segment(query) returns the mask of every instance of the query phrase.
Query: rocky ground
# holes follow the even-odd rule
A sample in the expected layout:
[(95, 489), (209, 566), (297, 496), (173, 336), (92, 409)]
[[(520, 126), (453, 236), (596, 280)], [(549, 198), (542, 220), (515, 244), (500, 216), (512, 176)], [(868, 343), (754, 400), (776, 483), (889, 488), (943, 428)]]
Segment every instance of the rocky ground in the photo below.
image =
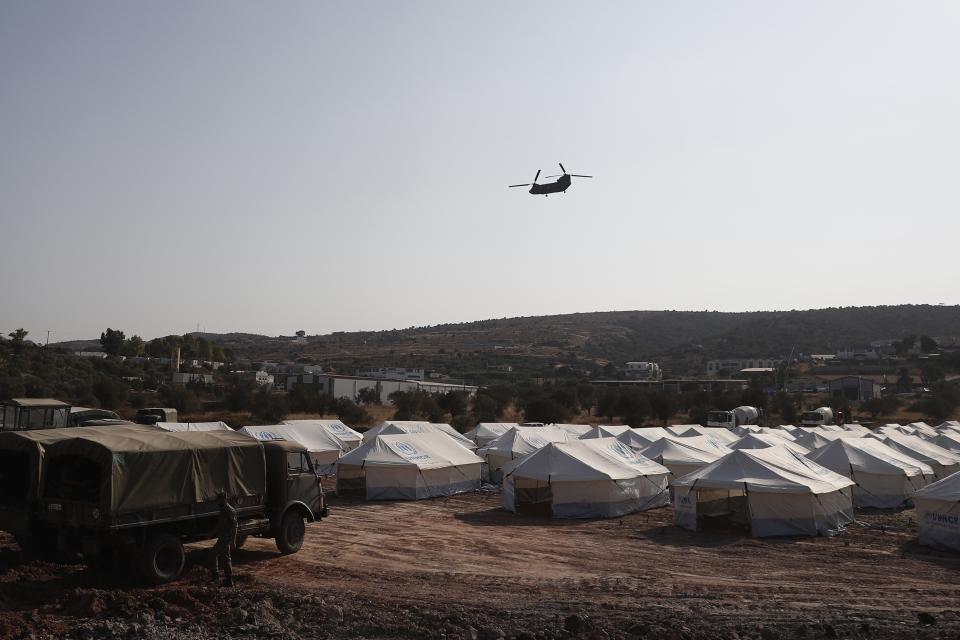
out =
[(192, 548), (183, 578), (164, 587), (144, 587), (126, 576), (106, 574), (78, 564), (57, 564), (26, 559), (10, 538), (0, 538), (0, 638), (460, 638), (481, 640), (544, 638), (664, 638), (669, 639), (760, 638), (960, 638), (960, 557), (917, 546), (912, 512), (861, 514), (845, 535), (832, 538), (755, 540), (737, 532), (694, 534), (670, 526), (670, 508), (609, 520), (568, 523), (519, 517), (500, 511), (496, 494), (473, 495), (409, 503), (333, 503), (331, 518), (311, 527), (301, 553), (283, 558), (269, 540), (252, 540), (236, 555), (237, 587), (211, 589), (203, 564), (204, 548)]

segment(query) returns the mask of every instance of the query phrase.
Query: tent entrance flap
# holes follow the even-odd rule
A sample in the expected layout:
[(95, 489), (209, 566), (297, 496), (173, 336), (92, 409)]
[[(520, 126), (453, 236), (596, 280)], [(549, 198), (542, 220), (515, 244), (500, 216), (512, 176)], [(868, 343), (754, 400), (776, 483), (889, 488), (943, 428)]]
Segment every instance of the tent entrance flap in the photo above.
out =
[(516, 512), (522, 515), (541, 516), (552, 517), (553, 492), (550, 484), (515, 477), (515, 500)]
[(697, 530), (720, 531), (733, 529), (750, 530), (750, 518), (748, 496), (744, 491), (736, 490), (708, 489), (698, 489), (694, 491), (696, 503)]
[(355, 467), (342, 466), (337, 470), (337, 496), (366, 498), (366, 475), (363, 467)]

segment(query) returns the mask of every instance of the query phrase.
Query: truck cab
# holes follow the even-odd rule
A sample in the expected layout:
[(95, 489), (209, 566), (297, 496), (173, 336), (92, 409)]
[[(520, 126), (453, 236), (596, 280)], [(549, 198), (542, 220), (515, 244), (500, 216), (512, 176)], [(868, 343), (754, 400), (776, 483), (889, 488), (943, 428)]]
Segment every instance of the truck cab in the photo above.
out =
[(56, 428), (69, 426), (70, 405), (61, 401), (50, 398), (14, 398), (0, 403), (0, 431), (15, 431)]
[(154, 408), (143, 408), (138, 410), (135, 416), (134, 420), (137, 424), (154, 425), (158, 422), (178, 422), (177, 410), (173, 408), (152, 407)]
[(263, 445), (267, 470), (267, 512), (271, 525), (271, 531), (280, 551), (286, 554), (295, 552), (301, 547), (305, 531), (304, 522), (313, 522), (326, 516), (328, 512), (319, 474), (315, 470), (308, 451), (303, 446), (287, 441), (264, 441)]

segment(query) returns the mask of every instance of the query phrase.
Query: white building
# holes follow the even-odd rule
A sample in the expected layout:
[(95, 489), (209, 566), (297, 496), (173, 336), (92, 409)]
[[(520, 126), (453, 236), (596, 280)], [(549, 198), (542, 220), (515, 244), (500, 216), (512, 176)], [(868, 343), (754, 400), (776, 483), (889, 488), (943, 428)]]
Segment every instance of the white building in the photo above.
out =
[(662, 373), (659, 364), (654, 362), (626, 362), (625, 372), (628, 377), (655, 380), (661, 379)]
[(392, 367), (381, 367), (379, 368), (371, 367), (356, 369), (356, 377), (384, 379), (407, 380), (423, 380), (426, 378), (425, 369)]
[(708, 376), (716, 376), (725, 371), (727, 375), (732, 375), (739, 372), (744, 369), (753, 368), (775, 368), (779, 365), (781, 361), (776, 359), (760, 358), (747, 358), (743, 359), (725, 359), (711, 360), (707, 362), (706, 372)]
[(266, 371), (261, 370), (257, 371), (248, 371), (240, 372), (239, 375), (240, 379), (244, 381), (251, 381), (260, 386), (272, 386), (274, 382), (274, 376)]
[(478, 387), (470, 385), (413, 380), (393, 380), (352, 376), (302, 374), (287, 377), (286, 382), (287, 392), (299, 385), (304, 385), (320, 394), (329, 394), (337, 398), (344, 398), (356, 401), (361, 391), (365, 389), (375, 389), (382, 404), (388, 404), (390, 394), (399, 391), (424, 391), (430, 393), (445, 393), (451, 391), (465, 391), (472, 396)]
[(179, 372), (174, 372), (172, 375), (172, 380), (173, 384), (184, 385), (193, 383), (204, 384), (213, 384), (213, 376), (210, 374)]

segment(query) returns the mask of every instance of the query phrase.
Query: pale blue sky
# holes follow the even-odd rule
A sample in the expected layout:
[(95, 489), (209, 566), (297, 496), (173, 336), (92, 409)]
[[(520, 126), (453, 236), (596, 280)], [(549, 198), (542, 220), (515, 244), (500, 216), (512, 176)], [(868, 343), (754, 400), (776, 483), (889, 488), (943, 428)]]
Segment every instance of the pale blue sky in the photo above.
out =
[[(193, 329), (281, 334), (391, 328), (495, 317), (619, 309), (783, 309), (865, 304), (960, 303), (960, 182), (957, 178), (960, 143), (960, 4), (953, 2), (341, 2), (0, 2), (0, 331), (24, 326), (40, 339), (51, 328), (55, 340), (97, 336), (107, 325), (149, 338)], [(538, 167), (551, 174), (559, 160), (572, 172), (594, 174), (563, 195), (535, 197), (505, 185), (530, 180)]]

